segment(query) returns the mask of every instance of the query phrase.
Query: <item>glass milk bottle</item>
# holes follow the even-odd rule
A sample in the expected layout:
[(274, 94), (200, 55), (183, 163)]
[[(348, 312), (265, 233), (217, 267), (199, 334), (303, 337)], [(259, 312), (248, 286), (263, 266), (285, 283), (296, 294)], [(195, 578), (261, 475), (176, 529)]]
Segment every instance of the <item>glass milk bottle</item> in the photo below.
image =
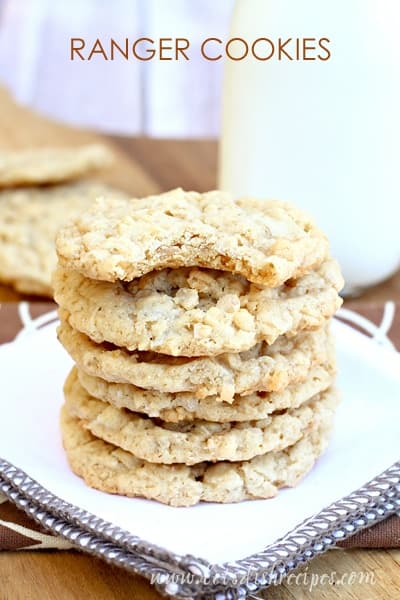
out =
[[(295, 42), (290, 49), (293, 61), (282, 55), (280, 61), (276, 55), (265, 61), (256, 60), (250, 54), (241, 61), (226, 60), (223, 102), (223, 125), (220, 155), (219, 186), (238, 195), (246, 194), (290, 200), (311, 213), (330, 238), (333, 253), (341, 263), (349, 293), (384, 280), (400, 267), (400, 1), (394, 0), (236, 0), (230, 37), (241, 37), (250, 43), (259, 37), (268, 38), (277, 45), (277, 39), (299, 38), (300, 55), (297, 61)], [(328, 38), (329, 60), (326, 51), (319, 53), (324, 59), (304, 60), (302, 38)], [(321, 47), (314, 51), (306, 50), (306, 56), (316, 56)], [(316, 46), (316, 42), (307, 41), (306, 46)], [(260, 56), (262, 45), (258, 43), (258, 52)]]

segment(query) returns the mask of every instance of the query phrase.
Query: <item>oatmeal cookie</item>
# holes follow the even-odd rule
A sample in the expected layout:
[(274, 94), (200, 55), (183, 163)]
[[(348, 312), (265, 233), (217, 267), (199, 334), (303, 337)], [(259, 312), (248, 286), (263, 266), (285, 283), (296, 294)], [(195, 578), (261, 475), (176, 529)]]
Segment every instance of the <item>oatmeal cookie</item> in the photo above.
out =
[(272, 345), (280, 335), (292, 336), (305, 329), (318, 329), (334, 314), (342, 303), (338, 294), (343, 282), (337, 262), (330, 258), (316, 270), (296, 280), (292, 280), (277, 288), (268, 288), (250, 283), (242, 277), (224, 272), (193, 268), (170, 269), (153, 272), (129, 283), (98, 281), (84, 277), (76, 271), (71, 271), (58, 267), (53, 278), (54, 292), (57, 303), (69, 313), (69, 324), (99, 344), (105, 341), (130, 350), (150, 351), (175, 356), (212, 356), (227, 352), (236, 353), (248, 350), (262, 340)]
[(59, 227), (92, 203), (98, 195), (109, 196), (123, 196), (124, 193), (105, 185), (92, 182), (80, 182), (68, 184), (35, 188), (31, 187), (0, 191), (0, 281), (11, 285), (19, 292), (36, 295), (52, 297), (51, 275), (56, 266), (55, 237)]
[(102, 199), (62, 229), (57, 238), (57, 250), (60, 262), (65, 268), (79, 271), (84, 276), (105, 281), (130, 281), (154, 270), (196, 266), (233, 272), (255, 283), (276, 288), (289, 278), (299, 277), (317, 267), (328, 255), (328, 240), (308, 216), (290, 204), (274, 200), (243, 198), (235, 200), (228, 194), (218, 191), (201, 194), (177, 189), (166, 193), (141, 199)]
[(201, 420), (220, 422), (260, 420), (266, 418), (274, 411), (290, 408), (296, 408), (328, 388), (332, 384), (335, 374), (333, 355), (329, 364), (317, 366), (311, 369), (306, 380), (300, 383), (291, 384), (282, 391), (278, 392), (254, 392), (250, 395), (234, 397), (232, 403), (222, 402), (213, 395), (202, 399), (196, 398), (191, 392), (171, 393), (165, 393), (142, 389), (129, 384), (109, 383), (103, 379), (91, 376), (81, 370), (77, 371), (79, 380), (83, 388), (93, 397), (119, 408), (125, 408), (131, 411), (145, 414), (153, 418), (159, 418), (167, 422), (175, 422)]
[(68, 313), (60, 308), (61, 323), (58, 329), (58, 338), (79, 368), (87, 374), (110, 382), (128, 384), (144, 389), (165, 393), (191, 392), (196, 399), (214, 396), (216, 401), (230, 403), (234, 401), (235, 396), (246, 396), (254, 392), (282, 392), (288, 385), (304, 381), (313, 367), (330, 362), (334, 351), (333, 341), (328, 325), (315, 331), (304, 331), (291, 338), (280, 336), (274, 344), (259, 343), (248, 351), (240, 353), (227, 353), (214, 357), (200, 357), (194, 358), (176, 357), (150, 352), (129, 351), (106, 343), (97, 344), (85, 335), (72, 328), (68, 322)]
[(13, 151), (0, 151), (0, 187), (16, 187), (30, 185), (36, 185), (63, 182), (84, 175), (92, 170), (99, 169), (109, 166), (113, 160), (111, 151), (106, 147), (99, 144), (94, 144), (79, 147), (67, 148), (41, 148)]

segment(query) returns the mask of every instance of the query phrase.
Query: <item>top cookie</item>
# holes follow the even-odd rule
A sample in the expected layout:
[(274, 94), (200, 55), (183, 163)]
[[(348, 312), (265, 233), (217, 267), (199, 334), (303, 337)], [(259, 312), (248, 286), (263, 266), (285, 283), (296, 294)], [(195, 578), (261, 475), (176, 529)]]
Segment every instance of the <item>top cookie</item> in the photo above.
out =
[(0, 187), (11, 187), (55, 183), (72, 179), (85, 174), (90, 171), (108, 166), (112, 161), (112, 154), (105, 146), (94, 144), (72, 148), (43, 148), (23, 150), (11, 152), (0, 152)]
[(141, 199), (116, 199), (101, 198), (88, 210), (82, 213), (59, 232), (57, 239), (57, 250), (61, 266), (78, 271), (87, 277), (107, 281), (130, 281), (154, 270), (196, 266), (228, 271), (244, 276), (248, 281), (271, 287), (279, 286), (289, 278), (301, 276), (320, 264), (328, 254), (328, 240), (307, 215), (289, 204), (280, 201), (245, 198), (235, 200), (226, 193), (214, 191), (203, 194), (176, 189), (166, 193)]

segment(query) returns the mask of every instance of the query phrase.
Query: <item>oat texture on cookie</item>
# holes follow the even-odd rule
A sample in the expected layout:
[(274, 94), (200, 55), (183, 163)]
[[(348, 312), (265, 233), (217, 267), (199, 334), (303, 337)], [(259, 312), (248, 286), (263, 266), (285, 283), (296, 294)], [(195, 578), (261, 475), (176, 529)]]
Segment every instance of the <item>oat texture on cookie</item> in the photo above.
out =
[(59, 233), (57, 247), (60, 264), (90, 278), (105, 281), (131, 281), (154, 270), (195, 266), (226, 271), (241, 275), (249, 281), (268, 286), (278, 286), (288, 279), (300, 276), (323, 262), (328, 254), (328, 244), (325, 236), (308, 216), (290, 204), (274, 200), (243, 198), (236, 200), (226, 193), (215, 191), (202, 194), (176, 189), (161, 195), (138, 199), (101, 199), (88, 211), (81, 214)]
[(113, 155), (108, 148), (100, 144), (94, 144), (78, 147), (35, 148), (13, 151), (0, 151), (0, 187), (17, 187), (33, 185), (45, 185), (64, 182), (75, 179), (92, 171), (110, 166), (113, 161)]
[(55, 298), (59, 305), (69, 313), (69, 324), (98, 343), (107, 342), (130, 350), (151, 351), (176, 356), (210, 356), (229, 352), (236, 353), (248, 350), (262, 340), (272, 345), (280, 335), (292, 336), (301, 331), (321, 328), (340, 306), (338, 292), (344, 284), (336, 261), (329, 259), (314, 271), (273, 289), (250, 283), (241, 276), (215, 271), (193, 268), (166, 269), (148, 274), (127, 284), (120, 282), (102, 282), (84, 277), (77, 272), (58, 267), (53, 278)]
[(88, 209), (93, 201), (100, 197), (124, 198), (124, 193), (94, 180), (90, 181), (83, 178), (112, 164), (113, 156), (108, 147), (98, 144), (75, 147), (35, 148), (0, 152), (0, 283), (11, 286), (19, 293), (53, 298), (51, 277), (57, 262), (55, 247), (55, 239), (58, 230), (82, 211)]
[(53, 292), (51, 281), (52, 275), (57, 263), (55, 240), (58, 229), (71, 218), (89, 206), (98, 196), (124, 196), (123, 192), (99, 183), (84, 181), (43, 187), (26, 187), (0, 190), (0, 282), (12, 285), (18, 292), (52, 297)]

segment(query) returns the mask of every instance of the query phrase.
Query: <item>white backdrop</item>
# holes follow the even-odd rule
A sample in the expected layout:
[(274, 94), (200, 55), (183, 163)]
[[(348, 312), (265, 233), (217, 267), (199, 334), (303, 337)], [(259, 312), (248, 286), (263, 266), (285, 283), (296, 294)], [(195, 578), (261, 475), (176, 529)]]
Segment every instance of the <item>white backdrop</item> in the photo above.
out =
[[(222, 66), (221, 62), (209, 62), (201, 59), (196, 48), (200, 40), (210, 36), (226, 37), (234, 0), (0, 0), (0, 82), (10, 88), (18, 100), (33, 107), (43, 113), (70, 123), (120, 133), (170, 137), (213, 136), (218, 133), (220, 105)], [(98, 57), (89, 61), (69, 61), (70, 37), (82, 37), (92, 42), (97, 38), (122, 40), (127, 37), (133, 39), (142, 35), (153, 37), (188, 37), (194, 50), (189, 61), (165, 61), (153, 60), (146, 62), (122, 59), (107, 62)]]

